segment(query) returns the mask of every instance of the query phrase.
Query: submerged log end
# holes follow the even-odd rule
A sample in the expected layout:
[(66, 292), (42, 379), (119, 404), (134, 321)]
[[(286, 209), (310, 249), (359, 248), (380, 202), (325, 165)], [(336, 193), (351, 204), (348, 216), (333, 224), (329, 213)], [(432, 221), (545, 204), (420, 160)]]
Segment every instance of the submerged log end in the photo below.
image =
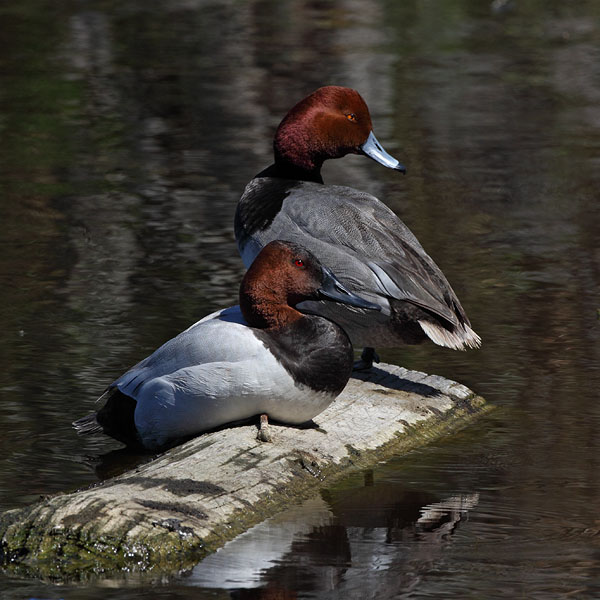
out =
[(201, 436), (172, 449), (147, 464), (88, 489), (45, 499), (32, 506), (0, 514), (0, 558), (6, 567), (25, 573), (65, 579), (121, 570), (150, 570), (169, 573), (191, 566), (246, 529), (329, 484), (352, 469), (370, 467), (380, 461), (408, 451), (459, 428), (492, 407), (463, 385), (440, 377), (383, 364), (352, 379), (341, 396), (306, 429), (269, 424), (272, 443), (260, 442), (254, 426), (234, 427)]

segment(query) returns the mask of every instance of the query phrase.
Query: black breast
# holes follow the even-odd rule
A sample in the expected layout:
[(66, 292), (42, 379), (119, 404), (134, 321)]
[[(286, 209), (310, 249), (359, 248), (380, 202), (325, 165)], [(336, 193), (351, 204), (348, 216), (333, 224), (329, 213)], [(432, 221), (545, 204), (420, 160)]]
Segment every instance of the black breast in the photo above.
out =
[(235, 236), (238, 241), (254, 235), (257, 231), (261, 231), (269, 227), (281, 209), (283, 202), (293, 188), (299, 184), (296, 180), (265, 177), (258, 179), (253, 179), (247, 187), (238, 204), (235, 217)]
[(298, 384), (306, 385), (315, 391), (322, 391), (336, 396), (343, 390), (350, 376), (353, 363), (353, 349), (348, 337), (340, 327), (327, 319), (313, 315), (305, 315), (300, 319), (274, 332), (257, 330), (256, 334), (290, 374)]

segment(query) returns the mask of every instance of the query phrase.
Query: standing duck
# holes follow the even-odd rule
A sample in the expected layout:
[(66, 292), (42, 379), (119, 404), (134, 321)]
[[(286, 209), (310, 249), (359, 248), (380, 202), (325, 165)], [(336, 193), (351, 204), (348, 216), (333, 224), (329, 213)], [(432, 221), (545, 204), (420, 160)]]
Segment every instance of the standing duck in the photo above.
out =
[(384, 150), (374, 135), (367, 105), (356, 90), (335, 86), (328, 86), (316, 90), (292, 108), (279, 125), (274, 138), (274, 163), (256, 176), (247, 186), (238, 204), (235, 219), (235, 233), (239, 251), (246, 266), (250, 266), (262, 247), (273, 239), (286, 239), (311, 248), (316, 257), (332, 268), (346, 288), (383, 307), (379, 313), (312, 301), (303, 303), (301, 309), (333, 319), (343, 327), (356, 347), (364, 347), (360, 368), (369, 368), (377, 358), (374, 347), (419, 343), (428, 338), (437, 344), (454, 349), (474, 348), (480, 346), (481, 339), (473, 330), (465, 312), (446, 278), (409, 229), (389, 208), (372, 195), (348, 187), (324, 185), (320, 172), (324, 160), (342, 157), (349, 153), (363, 154), (390, 168), (405, 172), (404, 167)]
[(75, 422), (74, 427), (82, 434), (103, 432), (128, 445), (153, 450), (225, 424), (263, 415), (285, 423), (300, 424), (310, 420), (326, 408), (344, 388), (352, 371), (353, 351), (348, 335), (337, 325), (324, 317), (300, 313), (295, 307), (300, 301), (313, 300), (347, 304), (361, 310), (380, 310), (379, 306), (350, 293), (309, 251), (294, 243), (275, 240), (264, 247), (242, 280), (239, 305), (209, 315), (167, 342), (112, 383), (101, 397), (106, 403), (99, 411)]

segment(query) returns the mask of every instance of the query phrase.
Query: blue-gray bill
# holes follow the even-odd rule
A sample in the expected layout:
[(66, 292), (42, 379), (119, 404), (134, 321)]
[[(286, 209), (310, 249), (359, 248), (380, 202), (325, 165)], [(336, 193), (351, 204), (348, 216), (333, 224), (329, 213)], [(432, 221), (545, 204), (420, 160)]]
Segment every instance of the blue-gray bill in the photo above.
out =
[(381, 306), (371, 302), (353, 293), (343, 286), (329, 268), (322, 267), (323, 276), (323, 280), (318, 292), (322, 298), (365, 309), (379, 311), (381, 310)]
[(370, 133), (366, 141), (360, 146), (360, 150), (367, 156), (379, 163), (389, 168), (398, 170), (404, 173), (406, 172), (406, 168), (401, 163), (386, 152), (378, 141), (372, 131)]

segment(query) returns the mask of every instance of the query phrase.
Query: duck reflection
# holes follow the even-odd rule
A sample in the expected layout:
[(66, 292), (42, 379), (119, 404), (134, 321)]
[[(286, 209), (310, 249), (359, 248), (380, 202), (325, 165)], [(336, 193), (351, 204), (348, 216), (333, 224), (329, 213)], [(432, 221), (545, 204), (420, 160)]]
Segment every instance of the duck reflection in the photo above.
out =
[(422, 575), (440, 556), (447, 541), (461, 521), (478, 502), (478, 493), (458, 494), (443, 499), (430, 492), (413, 489), (400, 483), (375, 482), (371, 471), (364, 474), (364, 485), (358, 488), (326, 490), (320, 496), (260, 524), (226, 545), (194, 568), (187, 579), (190, 585), (231, 590), (231, 597), (241, 599), (292, 598), (318, 593), (320, 599), (330, 594), (343, 598), (345, 590), (352, 598), (362, 590), (369, 597), (389, 597), (410, 591)]

